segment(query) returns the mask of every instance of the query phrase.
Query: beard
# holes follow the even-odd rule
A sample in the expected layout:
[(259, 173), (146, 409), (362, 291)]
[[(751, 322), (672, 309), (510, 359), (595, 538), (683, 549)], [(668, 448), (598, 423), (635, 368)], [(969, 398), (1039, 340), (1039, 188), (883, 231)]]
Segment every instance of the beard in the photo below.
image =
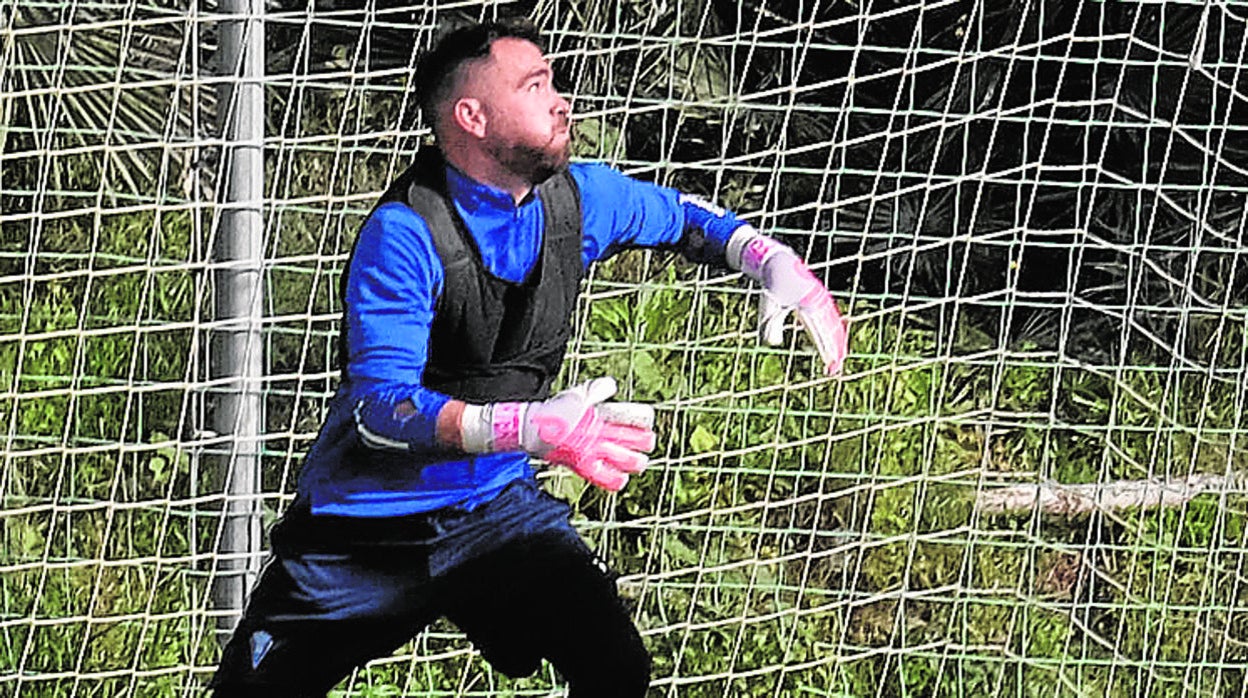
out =
[(556, 136), (552, 136), (551, 141), (541, 146), (516, 143), (508, 144), (496, 144), (490, 151), (496, 160), (509, 171), (534, 185), (539, 184), (565, 168), (570, 161), (571, 139), (567, 139), (562, 147), (552, 146)]

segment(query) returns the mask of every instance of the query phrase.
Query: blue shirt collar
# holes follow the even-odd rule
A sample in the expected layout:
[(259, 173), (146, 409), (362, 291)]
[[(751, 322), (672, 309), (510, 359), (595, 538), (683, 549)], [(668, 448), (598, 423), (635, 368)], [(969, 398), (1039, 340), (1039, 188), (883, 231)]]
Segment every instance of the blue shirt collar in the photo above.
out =
[(446, 171), (447, 190), (453, 204), (476, 244), (487, 270), (495, 276), (514, 283), (523, 282), (539, 255), (544, 215), (537, 197), (532, 192), (518, 207), (509, 192), (476, 181), (448, 164)]
[(448, 163), (446, 167), (446, 176), (447, 190), (453, 200), (457, 203), (469, 214), (481, 212), (511, 212), (519, 208), (530, 206), (537, 200), (533, 189), (517, 207), (511, 194), (503, 190), (475, 180)]

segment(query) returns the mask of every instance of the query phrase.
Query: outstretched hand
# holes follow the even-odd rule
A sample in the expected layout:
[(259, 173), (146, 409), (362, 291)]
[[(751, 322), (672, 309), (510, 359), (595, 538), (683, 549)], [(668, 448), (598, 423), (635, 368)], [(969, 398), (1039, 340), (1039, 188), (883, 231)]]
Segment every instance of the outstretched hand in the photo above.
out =
[(805, 263), (788, 246), (761, 235), (756, 235), (742, 248), (740, 262), (742, 272), (758, 280), (763, 288), (760, 304), (760, 334), (763, 341), (773, 346), (783, 343), (783, 330), (790, 315), (795, 313), (815, 346), (829, 375), (838, 373), (848, 352), (848, 334), (847, 325), (829, 291), (811, 272)]

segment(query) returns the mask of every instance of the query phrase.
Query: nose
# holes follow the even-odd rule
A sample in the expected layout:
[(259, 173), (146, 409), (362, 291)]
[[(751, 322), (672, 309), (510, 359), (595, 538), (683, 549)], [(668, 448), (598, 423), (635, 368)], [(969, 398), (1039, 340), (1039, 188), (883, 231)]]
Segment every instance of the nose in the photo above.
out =
[(556, 100), (552, 111), (556, 115), (561, 115), (566, 118), (570, 118), (571, 107), (569, 102), (562, 95), (557, 93), (556, 96)]

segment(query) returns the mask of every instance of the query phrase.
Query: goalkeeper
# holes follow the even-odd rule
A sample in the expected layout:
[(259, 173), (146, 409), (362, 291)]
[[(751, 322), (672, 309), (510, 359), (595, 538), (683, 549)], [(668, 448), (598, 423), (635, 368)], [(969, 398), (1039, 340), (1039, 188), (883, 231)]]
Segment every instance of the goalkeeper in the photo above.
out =
[(791, 249), (759, 233), (729, 212), (595, 164), (570, 164), (569, 103), (552, 87), (552, 72), (535, 29), (524, 23), (486, 23), (447, 32), (421, 60), (415, 84), (423, 114), (434, 130), (438, 148), (426, 148), (387, 192), (360, 229), (344, 282), (342, 379), (321, 431), (301, 471), (296, 502), (271, 531), (272, 552), (212, 682), (217, 696), (320, 696), (362, 663), (388, 654), (441, 616), (455, 622), (496, 669), (512, 677), (532, 674), (546, 658), (567, 681), (572, 698), (644, 695), (649, 682), (650, 659), (606, 565), (594, 555), (569, 523), (569, 507), (537, 486), (531, 457), (570, 468), (594, 485), (616, 491), (644, 467), (655, 440), (651, 407), (611, 400), (617, 385), (602, 377), (549, 396), (564, 356), (580, 280), (588, 264), (631, 247), (674, 249), (694, 261), (736, 268), (761, 284), (763, 339), (778, 344), (787, 319), (796, 313), (831, 373), (840, 369), (847, 332), (829, 293)]

